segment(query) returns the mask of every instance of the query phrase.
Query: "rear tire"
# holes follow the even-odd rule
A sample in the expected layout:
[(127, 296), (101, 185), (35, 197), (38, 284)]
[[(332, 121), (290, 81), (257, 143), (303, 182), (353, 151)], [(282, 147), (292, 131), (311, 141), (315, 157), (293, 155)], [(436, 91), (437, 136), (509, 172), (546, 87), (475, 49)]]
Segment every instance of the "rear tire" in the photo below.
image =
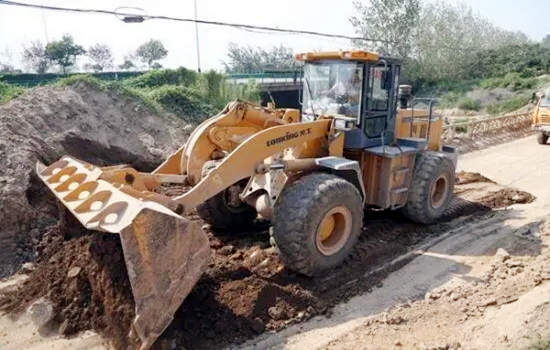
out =
[(453, 196), (455, 177), (455, 168), (451, 159), (441, 154), (435, 152), (427, 151), (419, 155), (416, 162), (410, 188), (407, 205), (400, 210), (406, 217), (413, 221), (423, 224), (431, 224), (437, 221), (445, 212), (448, 208)]
[(272, 221), (273, 225), (270, 229), (271, 244), (278, 252), (282, 261), (288, 269), (309, 276), (318, 275), (341, 264), (350, 253), (360, 234), (363, 222), (363, 209), (362, 198), (357, 188), (349, 182), (337, 176), (323, 173), (317, 173), (303, 176), (283, 191), (274, 208)]
[(537, 134), (537, 140), (538, 144), (546, 144), (549, 137), (548, 135), (541, 131), (540, 130)]
[[(253, 222), (257, 217), (257, 213), (256, 209), (246, 203), (239, 200), (231, 200), (232, 195), (232, 191), (241, 192), (248, 180), (243, 180), (222, 191), (199, 205), (196, 208), (198, 216), (215, 230), (226, 230), (231, 231), (246, 228), (251, 226)], [(203, 170), (203, 177), (216, 167), (217, 162), (212, 161), (206, 163)], [(237, 202), (232, 204), (230, 202)]]

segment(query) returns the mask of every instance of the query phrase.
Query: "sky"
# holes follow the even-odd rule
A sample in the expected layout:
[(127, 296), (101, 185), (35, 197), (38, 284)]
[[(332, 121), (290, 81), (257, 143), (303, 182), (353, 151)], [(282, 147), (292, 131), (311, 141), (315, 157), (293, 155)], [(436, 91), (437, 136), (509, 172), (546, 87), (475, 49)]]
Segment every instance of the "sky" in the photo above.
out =
[[(150, 20), (137, 24), (127, 24), (111, 15), (77, 14), (9, 6), (0, 4), (0, 61), (10, 63), (18, 68), (22, 68), (20, 55), (23, 45), (32, 40), (50, 41), (60, 39), (64, 33), (71, 33), (76, 42), (86, 48), (96, 43), (105, 43), (111, 46), (115, 56), (115, 64), (120, 64), (124, 55), (134, 50), (142, 43), (152, 38), (161, 40), (169, 52), (168, 57), (160, 62), (166, 68), (176, 68), (181, 66), (197, 70), (198, 64), (195, 23), (158, 20)], [(314, 31), (352, 36), (356, 35), (348, 19), (355, 14), (352, 0), (196, 0), (198, 19), (205, 20)], [(227, 61), (227, 47), (230, 42), (246, 45), (267, 47), (281, 44), (292, 47), (295, 52), (319, 49), (347, 49), (349, 44), (348, 40), (276, 33), (264, 34), (233, 28), (198, 24), (200, 63), (201, 70), (223, 70), (222, 61)], [(539, 41), (550, 32), (547, 16), (550, 12), (550, 0), (460, 0), (470, 6), (477, 13), (508, 30), (525, 32), (531, 39)], [(194, 19), (194, 0), (13, 0), (20, 2), (65, 7), (113, 10), (119, 7), (136, 7), (144, 9), (148, 15), (163, 15)], [(459, 0), (445, 0), (454, 4)]]

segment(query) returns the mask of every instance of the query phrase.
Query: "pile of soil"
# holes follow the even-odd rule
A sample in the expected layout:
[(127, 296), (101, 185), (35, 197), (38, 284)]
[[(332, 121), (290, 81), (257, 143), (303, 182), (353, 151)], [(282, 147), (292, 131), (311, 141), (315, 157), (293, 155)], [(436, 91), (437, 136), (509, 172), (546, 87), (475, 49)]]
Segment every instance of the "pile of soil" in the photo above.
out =
[(495, 183), (495, 182), (480, 174), (481, 173), (474, 172), (470, 172), (462, 171), (457, 173), (456, 174), (456, 182), (454, 182), (458, 185), (465, 185), (465, 184), (482, 182), (489, 183)]
[(505, 188), (498, 191), (489, 194), (481, 199), (480, 202), (481, 204), (489, 206), (493, 208), (497, 208), (506, 207), (515, 204), (525, 204), (533, 202), (536, 198), (529, 193), (515, 189)]
[(0, 278), (11, 274), (19, 268), (22, 262), (33, 258), (30, 241), (37, 238), (40, 232), (57, 221), (54, 197), (35, 175), (36, 160), (49, 164), (67, 154), (98, 165), (129, 164), (141, 171), (151, 171), (185, 142), (188, 133), (185, 121), (170, 115), (160, 115), (138, 102), (117, 94), (102, 91), (97, 87), (80, 82), (74, 85), (63, 87), (40, 87), (29, 90), (19, 97), (0, 106), (0, 157), (2, 164), (0, 171), (0, 255)]
[(46, 302), (53, 306), (53, 317), (46, 323), (45, 327), (56, 330), (62, 335), (70, 336), (79, 332), (92, 329), (112, 340), (114, 347), (122, 349), (130, 348), (131, 344), (127, 337), (134, 315), (134, 305), (129, 280), (124, 262), (120, 240), (117, 235), (92, 233), (78, 227), (72, 222), (71, 229), (53, 225), (43, 233), (41, 241), (36, 248), (38, 257), (30, 271), (29, 276), (18, 288), (5, 291), (0, 297), (0, 311), (17, 314), (24, 311), (36, 300), (44, 297)]

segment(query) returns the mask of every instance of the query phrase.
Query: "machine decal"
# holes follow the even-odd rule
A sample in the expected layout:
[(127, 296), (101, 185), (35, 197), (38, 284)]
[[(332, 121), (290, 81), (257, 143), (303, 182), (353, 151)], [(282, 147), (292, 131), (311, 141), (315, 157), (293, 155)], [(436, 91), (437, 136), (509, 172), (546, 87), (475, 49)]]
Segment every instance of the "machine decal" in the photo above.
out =
[(288, 132), (283, 136), (278, 137), (267, 141), (266, 142), (267, 147), (269, 147), (287, 141), (300, 137), (310, 134), (311, 134), (311, 128), (307, 128), (293, 133)]

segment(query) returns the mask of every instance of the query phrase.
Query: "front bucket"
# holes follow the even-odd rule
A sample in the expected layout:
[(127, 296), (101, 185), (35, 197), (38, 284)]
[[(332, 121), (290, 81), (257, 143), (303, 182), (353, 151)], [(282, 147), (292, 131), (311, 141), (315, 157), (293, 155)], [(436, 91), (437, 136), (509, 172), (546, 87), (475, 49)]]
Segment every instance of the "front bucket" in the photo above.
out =
[(142, 350), (150, 348), (156, 340), (172, 321), (174, 314), (206, 269), (210, 254), (208, 236), (203, 232), (198, 223), (187, 220), (160, 203), (148, 200), (146, 194), (139, 198), (121, 190), (115, 185), (100, 178), (102, 172), (100, 168), (70, 157), (65, 157), (47, 167), (38, 162), (36, 170), (39, 177), (52, 191), (63, 204), (87, 229), (120, 234), (122, 248), (134, 298), (136, 315), (129, 335), (140, 341)]
[(131, 225), (121, 231), (121, 240), (136, 307), (136, 316), (131, 334), (140, 338), (142, 344), (141, 349), (148, 349), (172, 321), (174, 314), (204, 272), (210, 256), (210, 250), (207, 236), (202, 231), (198, 223), (183, 219), (173, 218), (152, 210), (147, 209), (140, 212), (134, 220)]

